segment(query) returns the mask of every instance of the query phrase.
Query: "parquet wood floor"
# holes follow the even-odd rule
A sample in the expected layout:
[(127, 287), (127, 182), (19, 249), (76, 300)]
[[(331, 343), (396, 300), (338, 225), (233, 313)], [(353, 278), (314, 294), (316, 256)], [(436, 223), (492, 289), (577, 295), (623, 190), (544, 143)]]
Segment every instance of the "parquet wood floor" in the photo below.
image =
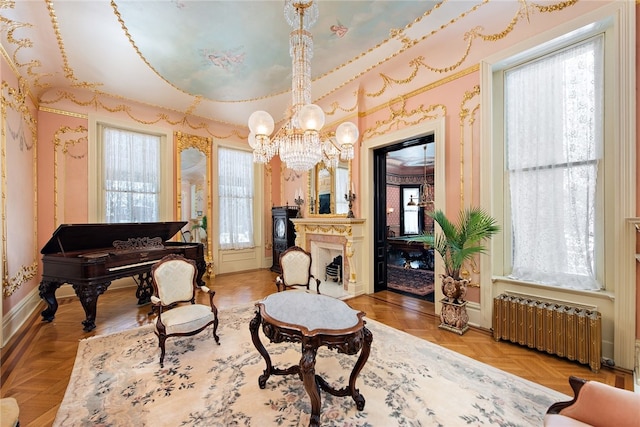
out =
[[(55, 320), (51, 323), (41, 322), (38, 310), (2, 350), (0, 370), (1, 382), (0, 397), (14, 396), (20, 405), (20, 420), (23, 427), (39, 427), (51, 425), (65, 392), (75, 359), (79, 340), (92, 336), (120, 331), (150, 323), (153, 319), (148, 316), (150, 306), (138, 306), (134, 288), (108, 290), (98, 300), (96, 329), (88, 333), (84, 332), (80, 323), (84, 318), (82, 307), (76, 297), (61, 299)], [(631, 372), (604, 367), (598, 374), (592, 373), (587, 366), (508, 343), (494, 341), (489, 331), (472, 328), (462, 336), (438, 328), (439, 320), (434, 314), (433, 303), (386, 291), (371, 295), (359, 296), (346, 301), (354, 308), (366, 312), (367, 317), (440, 345), (485, 363), (572, 396), (568, 381), (569, 374), (592, 379), (626, 389), (633, 390), (633, 380)], [(219, 276), (208, 280), (210, 288), (216, 291), (215, 303), (221, 309), (258, 300), (276, 291), (274, 283), (275, 274), (268, 270), (257, 271)], [(459, 379), (464, 382), (464, 372)]]

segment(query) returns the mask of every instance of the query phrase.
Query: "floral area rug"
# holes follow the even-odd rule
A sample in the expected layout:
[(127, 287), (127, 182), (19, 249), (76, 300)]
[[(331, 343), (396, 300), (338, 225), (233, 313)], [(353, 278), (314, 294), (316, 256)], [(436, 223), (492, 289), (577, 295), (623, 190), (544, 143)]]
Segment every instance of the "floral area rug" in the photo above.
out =
[(418, 295), (423, 296), (433, 293), (435, 289), (434, 286), (434, 272), (426, 270), (413, 268), (405, 268), (401, 266), (398, 266), (387, 264), (387, 287), (393, 289)]
[[(164, 368), (160, 368), (157, 338), (149, 326), (110, 335), (93, 337), (81, 341), (70, 381), (53, 426), (308, 426), (310, 414), (310, 402), (298, 375), (270, 377), (264, 390), (258, 387), (258, 377), (267, 366), (251, 342), (249, 323), (254, 316), (254, 306), (249, 305), (219, 312), (221, 345), (216, 345), (209, 329), (193, 337), (168, 339)], [(483, 364), (439, 346), (368, 319), (367, 326), (373, 334), (372, 351), (355, 384), (366, 399), (364, 410), (359, 412), (351, 397), (335, 397), (320, 390), (322, 405), (320, 422), (322, 426), (540, 426), (547, 408), (555, 401), (569, 400), (568, 396)], [(357, 356), (348, 356), (322, 348), (318, 351), (316, 371), (335, 387), (345, 386)], [(260, 333), (263, 343), (271, 355), (274, 366), (284, 368), (300, 362), (300, 344), (272, 344)]]

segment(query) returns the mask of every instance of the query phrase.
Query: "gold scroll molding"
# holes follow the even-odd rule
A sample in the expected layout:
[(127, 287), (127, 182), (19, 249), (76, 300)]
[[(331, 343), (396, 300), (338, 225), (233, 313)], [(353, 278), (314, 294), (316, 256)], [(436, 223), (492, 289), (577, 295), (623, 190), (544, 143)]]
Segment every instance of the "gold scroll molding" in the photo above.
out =
[[(480, 110), (480, 86), (476, 85), (470, 90), (466, 91), (461, 102), (459, 115), (460, 135), (460, 207), (467, 207), (474, 203), (473, 199), (473, 187), (474, 169), (473, 165), (474, 153), (474, 128), (477, 116)], [(468, 286), (473, 287), (480, 287), (479, 280), (479, 272), (477, 261), (474, 257), (467, 263), (463, 267), (461, 271), (461, 277), (469, 280)], [(465, 201), (465, 195), (468, 195), (468, 201)]]
[[(418, 56), (408, 62), (410, 72), (404, 77), (394, 77), (387, 74), (380, 73), (381, 86), (378, 90), (362, 93), (367, 97), (380, 97), (390, 86), (407, 84), (414, 80), (422, 69), (440, 74), (455, 71), (464, 63), (470, 54), (475, 41), (494, 42), (504, 39), (515, 29), (516, 25), (524, 19), (528, 22), (531, 14), (535, 12), (544, 13), (550, 13), (560, 11), (577, 3), (578, 0), (563, 1), (558, 3), (542, 5), (525, 0), (521, 0), (519, 9), (501, 31), (490, 34), (483, 34), (483, 27), (472, 28), (465, 32), (463, 38), (466, 43), (465, 47), (457, 60), (445, 66), (440, 67), (428, 64), (423, 56)], [(415, 45), (479, 9), (483, 5), (488, 4), (488, 0), (485, 0), (450, 21), (445, 25), (417, 39), (412, 40), (406, 37), (403, 31), (397, 31), (394, 35), (406, 46), (397, 52), (394, 56), (410, 47)]]
[[(57, 228), (60, 224), (58, 214), (61, 206), (59, 202), (60, 193), (59, 172), (60, 161), (59, 156), (59, 151), (61, 152), (63, 161), (67, 158), (78, 160), (85, 158), (87, 154), (88, 146), (88, 129), (83, 126), (72, 128), (68, 126), (62, 126), (55, 132), (53, 141), (54, 147), (54, 223)], [(76, 146), (85, 147), (81, 152), (73, 152)], [(77, 135), (77, 139), (71, 139), (69, 134)]]
[(395, 99), (395, 102), (388, 103), (390, 111), (388, 119), (378, 120), (373, 125), (362, 132), (362, 141), (402, 128), (414, 126), (426, 120), (432, 120), (446, 116), (446, 106), (442, 104), (435, 104), (428, 106), (421, 104), (415, 108), (408, 110), (406, 106), (407, 100), (403, 95)]
[[(19, 267), (14, 275), (10, 277), (7, 253), (8, 244), (7, 237), (7, 131), (11, 133), (12, 141), (18, 140), (22, 147), (32, 152), (32, 170), (34, 187), (33, 204), (37, 207), (37, 178), (36, 165), (37, 121), (32, 114), (27, 103), (27, 92), (23, 89), (24, 81), (19, 79), (19, 85), (17, 89), (9, 86), (6, 81), (2, 81), (1, 90), (2, 94), (0, 102), (1, 116), (1, 135), (0, 160), (2, 164), (1, 188), (2, 192), (1, 198), (2, 226), (2, 261), (3, 265), (2, 286), (2, 296), (10, 296), (14, 293), (24, 284), (36, 276), (38, 263), (37, 258), (38, 251), (37, 246), (37, 216), (34, 215), (32, 228), (33, 254), (33, 262), (29, 265), (23, 265)], [(20, 125), (14, 136), (14, 130), (10, 128), (7, 118), (8, 108), (18, 112), (20, 116)], [(24, 135), (24, 130), (19, 130), (25, 123), (31, 135), (31, 145)]]
[[(247, 135), (240, 134), (238, 130), (234, 129), (225, 134), (217, 134), (212, 131), (212, 123), (216, 123), (234, 126), (233, 124), (219, 121), (215, 122), (211, 120), (204, 119), (174, 110), (169, 110), (166, 108), (137, 101), (129, 100), (121, 96), (114, 95), (99, 91), (92, 91), (88, 99), (81, 99), (74, 93), (62, 90), (59, 90), (53, 99), (40, 99), (40, 105), (52, 105), (64, 100), (66, 100), (83, 107), (89, 107), (95, 110), (102, 110), (111, 113), (124, 113), (132, 120), (138, 123), (146, 125), (154, 125), (160, 123), (164, 123), (174, 126), (182, 126), (193, 131), (201, 130), (207, 133), (210, 137), (218, 139), (228, 139), (233, 138), (242, 139), (246, 139)], [(164, 112), (159, 112), (152, 118), (146, 119), (131, 106), (137, 104), (141, 104)], [(109, 105), (106, 101), (107, 99), (112, 100), (118, 100), (114, 105)]]
[(345, 236), (352, 237), (352, 228), (350, 225), (328, 224), (330, 225), (304, 224), (296, 224), (296, 228), (303, 227), (304, 233), (313, 234), (335, 235), (340, 236)]

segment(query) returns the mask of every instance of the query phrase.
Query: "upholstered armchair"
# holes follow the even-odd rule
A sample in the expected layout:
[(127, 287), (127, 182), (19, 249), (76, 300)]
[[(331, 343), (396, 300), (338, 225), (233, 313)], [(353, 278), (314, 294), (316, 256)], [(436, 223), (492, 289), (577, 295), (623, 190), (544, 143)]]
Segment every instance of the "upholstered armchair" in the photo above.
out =
[(570, 401), (558, 402), (550, 406), (544, 418), (544, 427), (583, 427), (587, 426), (616, 427), (640, 427), (640, 394), (631, 391), (618, 388), (596, 381), (591, 381), (571, 376), (569, 382), (574, 392), (574, 398)]
[(297, 246), (293, 246), (281, 253), (279, 261), (282, 273), (275, 280), (277, 288), (279, 292), (290, 288), (303, 288), (310, 289), (310, 283), (315, 283), (317, 292), (319, 295), (320, 280), (315, 278), (311, 273), (311, 265), (312, 261), (310, 253)]
[[(150, 298), (158, 314), (155, 323), (155, 332), (158, 337), (161, 351), (160, 366), (163, 367), (165, 352), (165, 343), (167, 338), (175, 336), (190, 336), (199, 333), (213, 323), (213, 337), (219, 345), (219, 339), (217, 332), (218, 322), (217, 309), (213, 301), (215, 293), (205, 286), (198, 286), (196, 282), (197, 270), (195, 262), (180, 255), (171, 254), (163, 258), (152, 267), (151, 272), (154, 295)], [(209, 305), (195, 304), (195, 296), (197, 288), (209, 295)]]

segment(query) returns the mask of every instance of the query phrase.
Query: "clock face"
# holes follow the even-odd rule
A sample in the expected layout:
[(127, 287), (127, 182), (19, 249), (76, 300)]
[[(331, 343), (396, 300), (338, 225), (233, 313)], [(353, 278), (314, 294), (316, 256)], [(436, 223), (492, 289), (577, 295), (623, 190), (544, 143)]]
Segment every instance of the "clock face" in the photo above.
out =
[(285, 234), (285, 223), (284, 219), (280, 218), (279, 217), (276, 221), (275, 228), (275, 233), (277, 238), (284, 238)]

